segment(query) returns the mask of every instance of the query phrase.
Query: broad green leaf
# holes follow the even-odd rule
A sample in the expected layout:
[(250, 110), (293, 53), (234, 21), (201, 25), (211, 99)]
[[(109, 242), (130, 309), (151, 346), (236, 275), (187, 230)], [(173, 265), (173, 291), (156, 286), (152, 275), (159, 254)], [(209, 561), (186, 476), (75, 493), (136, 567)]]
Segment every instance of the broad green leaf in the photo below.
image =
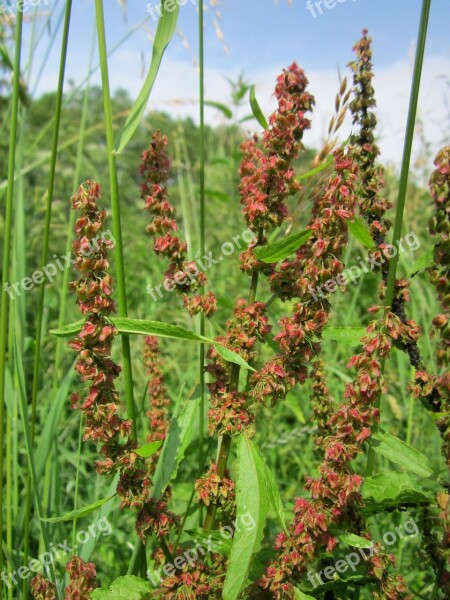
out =
[(98, 509), (106, 503), (113, 499), (115, 496), (115, 494), (111, 496), (97, 501), (87, 506), (70, 512), (60, 517), (44, 518), (40, 519), (46, 522), (53, 523), (63, 522), (70, 521), (81, 518), (90, 514)]
[(294, 599), (297, 600), (315, 600), (315, 598), (302, 592), (302, 591), (297, 588), (294, 588)]
[(435, 250), (433, 246), (432, 248), (430, 248), (417, 259), (413, 264), (409, 272), (410, 277), (415, 275), (435, 265), (434, 254)]
[(232, 540), (224, 536), (218, 531), (205, 530), (201, 528), (191, 530), (186, 530), (186, 533), (191, 536), (194, 541), (210, 551), (221, 554), (229, 558), (232, 545)]
[(161, 15), (159, 19), (153, 46), (151, 63), (149, 69), (145, 82), (123, 128), (116, 153), (121, 153), (129, 142), (140, 123), (146, 107), (158, 73), (164, 53), (175, 32), (177, 23), (180, 5), (176, 1), (173, 11), (166, 11), (164, 0), (161, 0)]
[(365, 478), (362, 487), (362, 494), (365, 504), (363, 511), (366, 514), (374, 514), (403, 505), (413, 505), (417, 506), (428, 505), (433, 498), (430, 493), (422, 489), (419, 483), (404, 472), (388, 472)]
[(267, 121), (260, 107), (256, 97), (255, 85), (252, 85), (250, 89), (250, 103), (253, 115), (263, 129), (267, 130), (269, 126)]
[(237, 452), (237, 463), (238, 469), (236, 483), (236, 520), (241, 523), (243, 515), (250, 513), (255, 523), (255, 527), (251, 529), (240, 527), (236, 529), (232, 547), (222, 596), (224, 600), (236, 600), (239, 596), (247, 581), (251, 566), (253, 557), (259, 550), (262, 540), (268, 512), (266, 473), (264, 458), (254, 444), (243, 435), (239, 437)]
[(275, 263), (280, 261), (291, 255), (303, 245), (313, 234), (312, 230), (305, 230), (301, 232), (267, 244), (263, 246), (258, 246), (253, 249), (253, 253), (257, 259), (265, 263)]
[(163, 440), (157, 440), (159, 441), (152, 442), (134, 450), (137, 455), (143, 458), (148, 458), (155, 454), (159, 450), (163, 444)]
[[(239, 354), (226, 348), (214, 340), (205, 337), (179, 326), (156, 321), (141, 320), (124, 317), (114, 317), (110, 319), (120, 334), (135, 335), (153, 335), (159, 337), (182, 340), (187, 340), (212, 345), (214, 346), (222, 357), (229, 362), (237, 364), (243, 368), (248, 370), (255, 371)], [(77, 334), (81, 329), (84, 323), (84, 319), (77, 322), (49, 332), (56, 337), (69, 337)]]
[(154, 477), (154, 485), (153, 496), (159, 498), (170, 480), (176, 476), (179, 465), (183, 459), (187, 448), (192, 441), (195, 418), (199, 408), (199, 399), (192, 399), (187, 402), (180, 415), (181, 393), (170, 425), (157, 465)]
[(147, 600), (154, 590), (150, 583), (133, 575), (128, 575), (119, 578), (112, 583), (108, 588), (97, 589), (90, 593), (90, 600)]
[(417, 474), (424, 478), (435, 475), (428, 458), (411, 446), (407, 444), (395, 436), (380, 430), (372, 435), (370, 443), (374, 451), (394, 463), (403, 467), (409, 471)]
[(240, 366), (245, 369), (252, 371), (256, 370), (248, 364), (241, 356), (225, 347), (211, 340), (209, 343), (214, 346), (217, 351), (222, 358), (228, 362), (231, 362)]
[(361, 548), (372, 548), (372, 541), (358, 535), (335, 528), (330, 528), (329, 530), (332, 535), (352, 547)]
[(361, 339), (367, 335), (366, 329), (363, 327), (327, 327), (323, 330), (322, 335), (323, 339), (328, 339), (336, 341), (345, 346), (353, 347), (361, 345)]
[(365, 224), (360, 220), (356, 218), (355, 220), (351, 221), (347, 221), (348, 228), (354, 238), (368, 248), (372, 249), (376, 246), (369, 231)]
[(215, 108), (222, 112), (226, 118), (231, 119), (233, 115), (231, 109), (227, 106), (225, 104), (213, 101), (205, 101), (205, 105)]

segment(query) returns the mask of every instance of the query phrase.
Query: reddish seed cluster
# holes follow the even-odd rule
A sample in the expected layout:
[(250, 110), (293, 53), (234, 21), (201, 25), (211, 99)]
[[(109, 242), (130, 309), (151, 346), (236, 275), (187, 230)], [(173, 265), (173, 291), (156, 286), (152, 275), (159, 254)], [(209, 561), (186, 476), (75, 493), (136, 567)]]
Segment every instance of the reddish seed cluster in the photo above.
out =
[[(272, 328), (268, 323), (267, 310), (264, 303), (256, 302), (249, 304), (244, 299), (238, 299), (235, 305), (233, 318), (227, 322), (225, 335), (215, 338), (224, 346), (239, 353), (247, 362), (252, 361), (256, 355), (255, 348), (257, 341), (263, 341)], [(230, 374), (229, 363), (223, 360), (215, 348), (211, 347), (208, 353), (208, 357), (211, 361), (206, 368), (214, 380), (207, 385), (212, 395), (212, 402), (214, 407), (214, 398), (216, 398), (215, 405), (217, 409), (214, 418), (216, 423), (221, 420), (220, 415), (220, 402), (217, 395), (222, 395), (227, 388)], [(247, 419), (251, 419), (250, 414)]]
[(164, 580), (164, 598), (171, 600), (209, 600), (212, 598), (220, 598), (222, 595), (226, 559), (222, 556), (218, 554), (209, 554), (209, 560), (201, 563), (200, 560), (194, 567), (186, 563), (181, 572), (177, 572), (173, 575)]
[(227, 435), (232, 436), (244, 433), (248, 436), (252, 436), (254, 432), (252, 425), (254, 420), (254, 415), (247, 409), (248, 395), (242, 392), (230, 391), (223, 389), (212, 397), (211, 402), (211, 407), (209, 411), (209, 428), (210, 434)]
[[(314, 414), (314, 420), (317, 425), (319, 438), (327, 432), (327, 424), (330, 417), (335, 408), (335, 403), (330, 394), (326, 379), (325, 364), (323, 360), (319, 359), (312, 365), (310, 376), (312, 383), (312, 389), (311, 404)], [(321, 443), (316, 439), (318, 447)]]
[(195, 490), (199, 501), (207, 507), (211, 504), (216, 504), (226, 515), (232, 515), (235, 510), (235, 483), (229, 478), (227, 473), (223, 479), (217, 473), (217, 464), (211, 464), (210, 468), (203, 478), (198, 479), (195, 484)]
[(435, 214), (430, 221), (430, 233), (438, 238), (435, 248), (434, 255), (435, 264), (430, 271), (430, 278), (436, 288), (443, 312), (435, 317), (432, 324), (441, 337), (440, 346), (436, 354), (438, 365), (442, 367), (442, 373), (438, 375), (433, 375), (420, 368), (416, 373), (416, 385), (412, 388), (415, 395), (425, 401), (431, 410), (442, 414), (436, 423), (441, 433), (443, 441), (443, 452), (450, 466), (450, 371), (448, 367), (450, 356), (450, 229), (450, 147), (444, 147), (438, 154), (435, 160), (436, 169), (433, 173), (430, 180), (430, 191), (435, 205)]
[(38, 573), (31, 581), (30, 587), (32, 596), (36, 600), (56, 600), (55, 586), (40, 573)]
[(280, 343), (281, 352), (272, 359), (260, 370), (251, 377), (250, 386), (252, 401), (274, 404), (283, 399), (288, 391), (298, 382), (303, 383), (308, 375), (307, 366), (320, 350), (321, 333), (329, 318), (330, 306), (327, 300), (327, 289), (320, 294), (317, 288), (332, 278), (345, 289), (345, 280), (340, 279), (344, 267), (341, 258), (348, 241), (347, 221), (354, 216), (356, 201), (354, 192), (357, 169), (355, 163), (341, 149), (335, 152), (335, 162), (336, 174), (330, 178), (323, 197), (318, 203), (315, 215), (309, 227), (313, 233), (309, 240), (298, 250), (294, 259), (283, 261), (279, 272), (273, 274), (271, 281), (272, 290), (283, 299), (300, 298), (291, 316), (280, 319), (281, 331), (274, 339)]
[(164, 537), (179, 526), (179, 517), (167, 509), (167, 504), (171, 491), (167, 491), (163, 499), (159, 500), (152, 498), (144, 505), (138, 516), (136, 523), (136, 531), (144, 544), (150, 535), (155, 534), (159, 537)]
[[(170, 401), (167, 397), (163, 374), (161, 368), (157, 338), (153, 336), (147, 336), (145, 339), (144, 354), (144, 360), (146, 368), (146, 373), (149, 378), (148, 385), (148, 392), (150, 408), (147, 412), (147, 417), (149, 422), (150, 432), (147, 440), (149, 443), (164, 440), (169, 429), (170, 417), (169, 411)], [(153, 471), (159, 456), (159, 452), (151, 456), (148, 461), (150, 472)]]
[[(240, 198), (247, 224), (255, 231), (269, 231), (281, 224), (287, 216), (286, 199), (300, 189), (299, 185), (294, 179), (293, 162), (298, 156), (303, 146), (301, 141), (305, 130), (310, 127), (310, 121), (305, 117), (305, 113), (311, 110), (314, 104), (314, 98), (306, 91), (308, 81), (303, 71), (294, 63), (278, 77), (275, 93), (278, 103), (278, 109), (269, 117), (269, 128), (264, 132), (262, 140), (262, 149), (257, 148), (257, 138), (250, 139), (242, 144), (243, 158), (240, 169), (241, 182), (240, 187)], [(244, 269), (248, 270), (248, 255), (244, 253), (243, 261)]]
[(76, 260), (75, 268), (80, 274), (79, 279), (71, 284), (71, 290), (76, 292), (79, 308), (86, 319), (79, 335), (68, 345), (78, 353), (76, 368), (82, 381), (90, 383), (87, 394), (74, 393), (71, 398), (72, 406), (81, 410), (85, 417), (85, 430), (84, 439), (102, 444), (101, 453), (105, 458), (97, 463), (98, 472), (109, 475), (117, 471), (121, 473), (118, 489), (123, 505), (138, 507), (147, 499), (148, 490), (145, 470), (140, 466), (128, 437), (132, 423), (119, 417), (118, 394), (114, 382), (120, 372), (120, 367), (111, 360), (111, 347), (117, 332), (108, 317), (116, 310), (112, 296), (112, 280), (107, 271), (109, 266), (107, 254), (112, 242), (103, 238), (102, 234), (106, 211), (97, 206), (101, 195), (100, 185), (90, 180), (80, 186), (78, 193), (72, 197), (72, 207), (81, 213), (74, 226), (76, 237), (72, 246)]
[(384, 176), (383, 169), (377, 162), (380, 152), (375, 140), (375, 131), (377, 123), (376, 114), (372, 111), (376, 104), (372, 82), (373, 77), (372, 56), (372, 40), (368, 35), (368, 31), (364, 29), (362, 38), (355, 46), (356, 60), (348, 65), (353, 73), (353, 79), (355, 90), (355, 96), (350, 105), (354, 124), (359, 126), (359, 131), (351, 137), (350, 141), (353, 146), (353, 155), (359, 167), (360, 173), (360, 185), (358, 191), (358, 198), (361, 212), (369, 223), (371, 232), (378, 249), (370, 253), (375, 260), (379, 260), (390, 224), (383, 216), (392, 205), (381, 196), (384, 185)]
[(145, 203), (145, 208), (152, 217), (152, 222), (147, 226), (147, 231), (154, 239), (154, 250), (156, 254), (166, 257), (169, 261), (169, 267), (165, 274), (166, 284), (172, 286), (179, 292), (184, 294), (184, 303), (192, 317), (202, 311), (207, 317), (215, 313), (217, 306), (216, 300), (213, 294), (201, 295), (196, 294), (207, 282), (206, 276), (200, 271), (194, 262), (187, 260), (187, 243), (174, 233), (178, 228), (174, 217), (175, 209), (169, 201), (167, 185), (170, 175), (171, 164), (167, 152), (168, 139), (158, 131), (153, 134), (152, 142), (149, 147), (142, 155), (142, 161), (139, 171), (143, 179), (141, 186), (141, 196)]
[(89, 600), (91, 592), (97, 587), (96, 578), (96, 571), (93, 563), (87, 563), (78, 557), (74, 557), (67, 563), (66, 568), (69, 578), (69, 583), (66, 588), (65, 596), (65, 600)]
[[(319, 468), (319, 477), (315, 479), (309, 478), (306, 485), (312, 499), (297, 499), (294, 510), (294, 518), (287, 533), (278, 534), (276, 545), (277, 557), (268, 567), (260, 582), (262, 588), (269, 589), (276, 599), (291, 599), (293, 595), (292, 575), (304, 573), (311, 562), (323, 551), (332, 551), (337, 541), (329, 531), (330, 527), (349, 522), (355, 523), (356, 510), (362, 503), (359, 491), (363, 479), (352, 471), (350, 463), (363, 449), (363, 443), (370, 437), (373, 426), (379, 420), (379, 410), (373, 406), (384, 385), (381, 370), (380, 361), (388, 357), (392, 346), (392, 340), (398, 340), (410, 334), (395, 314), (388, 312), (382, 320), (373, 322), (367, 329), (368, 334), (363, 340), (363, 351), (352, 358), (348, 366), (357, 369), (357, 376), (354, 382), (346, 386), (345, 394), (346, 402), (335, 409), (328, 420), (325, 431), (320, 432), (317, 440), (324, 452), (324, 458)], [(373, 556), (367, 555), (366, 560), (369, 574), (373, 576), (378, 585), (379, 597), (391, 600), (410, 597), (402, 577), (390, 578), (386, 571), (392, 559), (375, 546)], [(358, 532), (365, 528), (361, 522)]]

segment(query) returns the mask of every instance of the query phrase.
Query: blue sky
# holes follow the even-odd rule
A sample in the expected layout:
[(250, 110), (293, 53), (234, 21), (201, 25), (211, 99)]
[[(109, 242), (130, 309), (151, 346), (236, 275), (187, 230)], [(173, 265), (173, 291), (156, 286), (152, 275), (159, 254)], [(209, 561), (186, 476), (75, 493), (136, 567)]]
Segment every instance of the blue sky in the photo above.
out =
[[(324, 3), (333, 4), (333, 0), (322, 0), (322, 14), (314, 7), (315, 19), (307, 7), (307, 0), (235, 0), (220, 0), (220, 26), (225, 42), (219, 41), (214, 26), (214, 11), (210, 6), (205, 17), (206, 76), (206, 94), (211, 99), (219, 101), (226, 99), (228, 92), (226, 77), (236, 77), (240, 72), (256, 85), (261, 105), (268, 113), (273, 107), (272, 95), (274, 79), (283, 67), (295, 60), (305, 69), (317, 100), (315, 126), (311, 136), (311, 143), (318, 144), (325, 134), (326, 126), (333, 112), (334, 97), (338, 86), (337, 68), (346, 73), (346, 65), (352, 57), (352, 48), (364, 26), (368, 28), (374, 40), (374, 62), (377, 74), (375, 81), (379, 101), (380, 143), (388, 160), (398, 164), (398, 148), (403, 138), (411, 76), (411, 62), (419, 24), (421, 0), (336, 0), (334, 8), (326, 9)], [(137, 95), (151, 56), (151, 35), (157, 25), (146, 10), (148, 5), (155, 7), (159, 1), (126, 0), (126, 19), (117, 0), (104, 0), (108, 46), (111, 47), (122, 39), (132, 26), (149, 18), (114, 54), (110, 61), (110, 75), (112, 87), (125, 87), (133, 98)], [(186, 0), (180, 11), (179, 28), (185, 40), (178, 36), (174, 38), (165, 56), (149, 107), (163, 109), (175, 114), (196, 116), (198, 111), (197, 74), (193, 59), (196, 55), (197, 21), (196, 0)], [(425, 136), (432, 144), (432, 150), (440, 144), (444, 128), (449, 127), (447, 105), (449, 88), (444, 77), (450, 78), (450, 0), (433, 0), (425, 62), (424, 81), (419, 113), (426, 123)], [(72, 27), (67, 66), (67, 79), (81, 82), (88, 71), (90, 42), (94, 23), (94, 0), (74, 0)], [(60, 39), (58, 35), (46, 61), (46, 67), (37, 85), (37, 94), (56, 87)], [(43, 15), (39, 23), (43, 33), (39, 49), (33, 54), (35, 74), (40, 61), (45, 59), (50, 36)], [(54, 29), (63, 6), (63, 0), (42, 0), (38, 8), (42, 13), (51, 9)], [(207, 117), (210, 122), (220, 121), (221, 116), (209, 110)], [(31, 27), (28, 23), (25, 28), (25, 41), (29, 38)], [(98, 73), (92, 80), (99, 82)], [(230, 51), (225, 54), (224, 43)]]

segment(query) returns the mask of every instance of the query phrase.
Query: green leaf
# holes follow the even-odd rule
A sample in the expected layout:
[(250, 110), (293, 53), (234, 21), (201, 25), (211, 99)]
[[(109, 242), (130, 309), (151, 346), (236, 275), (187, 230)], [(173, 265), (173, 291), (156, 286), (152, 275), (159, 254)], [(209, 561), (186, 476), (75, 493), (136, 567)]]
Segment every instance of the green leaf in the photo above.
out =
[(352, 547), (361, 548), (372, 548), (372, 541), (358, 535), (335, 528), (330, 528), (329, 530), (332, 535)]
[(42, 518), (41, 520), (46, 522), (53, 523), (72, 521), (75, 519), (78, 519), (88, 515), (94, 512), (106, 503), (113, 499), (116, 494), (111, 496), (97, 501), (85, 507), (69, 512), (62, 516), (58, 517), (46, 518)]
[(206, 546), (210, 549), (212, 542), (214, 543), (212, 551), (223, 555), (224, 556), (229, 557), (231, 552), (232, 544), (232, 540), (225, 537), (218, 531), (205, 530), (199, 527), (198, 529), (186, 530), (186, 533), (191, 536), (194, 541)]
[(181, 400), (181, 393), (180, 395), (169, 428), (157, 465), (154, 477), (154, 485), (153, 496), (159, 498), (170, 480), (176, 476), (179, 465), (183, 459), (186, 451), (192, 440), (195, 418), (199, 408), (199, 399), (192, 399), (187, 402), (179, 416)]
[(159, 19), (153, 46), (151, 63), (149, 69), (145, 82), (123, 128), (116, 153), (118, 154), (122, 152), (132, 137), (142, 118), (158, 73), (164, 53), (175, 32), (177, 23), (180, 5), (176, 3), (173, 11), (166, 11), (164, 0), (161, 0), (161, 15)]
[(380, 473), (372, 477), (365, 478), (361, 490), (365, 505), (363, 512), (366, 514), (374, 514), (404, 505), (412, 505), (417, 506), (428, 505), (433, 498), (430, 492), (423, 490), (418, 482), (414, 480), (405, 472), (389, 472), (387, 473)]
[(267, 121), (260, 107), (256, 97), (255, 85), (252, 85), (250, 89), (250, 103), (253, 115), (263, 129), (267, 130), (269, 126)]
[(394, 463), (403, 467), (409, 471), (417, 474), (425, 478), (435, 475), (428, 458), (411, 446), (407, 444), (395, 436), (381, 430), (372, 435), (370, 443), (374, 451)]
[(205, 196), (208, 198), (214, 199), (229, 203), (230, 201), (230, 196), (226, 193), (222, 191), (218, 190), (210, 189), (206, 189), (205, 192)]
[(138, 455), (143, 458), (148, 458), (156, 453), (160, 449), (163, 444), (163, 440), (157, 440), (159, 441), (152, 442), (141, 447), (133, 451)]
[(289, 236), (277, 241), (262, 246), (258, 246), (253, 249), (253, 252), (256, 258), (261, 261), (267, 263), (275, 263), (280, 261), (291, 255), (303, 245), (312, 236), (313, 232), (312, 230), (305, 230), (299, 233)]
[(150, 594), (154, 591), (150, 583), (133, 575), (128, 575), (119, 578), (112, 583), (108, 588), (97, 589), (90, 593), (90, 600), (147, 600), (151, 597)]
[[(255, 370), (238, 354), (226, 348), (214, 340), (205, 337), (179, 326), (156, 321), (139, 320), (126, 317), (114, 317), (110, 319), (120, 334), (133, 335), (151, 335), (166, 338), (192, 341), (206, 344), (214, 346), (222, 357), (229, 362), (235, 363), (245, 369), (253, 371)], [(81, 329), (84, 323), (84, 319), (77, 322), (49, 332), (56, 337), (68, 337), (76, 335)]]
[(356, 218), (355, 220), (351, 221), (347, 221), (349, 231), (350, 231), (354, 238), (368, 248), (371, 249), (375, 248), (375, 244), (369, 231), (365, 224), (360, 220)]
[(415, 261), (412, 266), (409, 272), (409, 276), (411, 277), (434, 266), (435, 264), (434, 254), (435, 250), (434, 247), (430, 248)]
[(236, 483), (236, 521), (241, 522), (244, 515), (249, 513), (255, 522), (255, 527), (251, 530), (244, 528), (237, 529), (234, 537), (222, 596), (224, 600), (236, 600), (239, 596), (247, 581), (251, 566), (253, 557), (258, 551), (261, 544), (266, 523), (268, 510), (265, 461), (263, 457), (254, 444), (243, 435), (239, 437), (237, 452), (237, 461), (238, 469)]
[(294, 599), (297, 600), (316, 600), (315, 598), (302, 592), (302, 591), (297, 588), (294, 588)]
[(367, 333), (365, 327), (326, 327), (323, 331), (322, 335), (323, 339), (328, 339), (336, 341), (345, 346), (353, 347), (361, 345), (361, 340)]
[[(88, 540), (84, 543), (79, 551), (79, 556), (86, 562), (88, 562), (97, 545), (97, 540), (99, 539), (101, 531), (100, 533), (98, 527), (94, 534), (90, 536)], [(118, 507), (119, 503), (118, 500), (115, 502), (108, 503), (103, 504), (95, 517), (97, 524), (102, 520), (108, 522), (108, 517), (113, 510)], [(109, 484), (106, 496), (113, 496), (116, 492), (120, 476), (117, 472)], [(104, 478), (97, 474), (97, 484), (100, 480)]]
[(230, 108), (227, 106), (225, 104), (213, 101), (205, 101), (205, 105), (215, 108), (222, 112), (226, 118), (231, 119), (232, 119), (233, 114)]

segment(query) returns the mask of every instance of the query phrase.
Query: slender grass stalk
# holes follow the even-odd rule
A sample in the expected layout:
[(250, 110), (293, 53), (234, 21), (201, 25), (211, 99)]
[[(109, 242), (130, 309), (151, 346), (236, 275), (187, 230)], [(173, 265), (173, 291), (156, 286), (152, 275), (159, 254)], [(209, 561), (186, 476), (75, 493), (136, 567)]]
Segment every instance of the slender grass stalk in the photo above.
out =
[[(97, 32), (100, 61), (105, 120), (106, 138), (107, 144), (113, 226), (113, 233), (115, 240), (115, 250), (119, 316), (127, 316), (127, 308), (125, 276), (121, 222), (116, 157), (114, 150), (114, 138), (109, 79), (103, 4), (103, 0), (95, 0)], [(127, 411), (127, 416), (132, 422), (132, 438), (136, 439), (137, 435), (133, 389), (130, 341), (128, 336), (122, 335), (123, 368)]]
[[(16, 141), (19, 107), (20, 72), (21, 60), (22, 31), (23, 15), (22, 10), (17, 10), (15, 33), (15, 49), (11, 109), (11, 124), (9, 144), (8, 171), (8, 183), (6, 201), (4, 225), (4, 239), (2, 273), (1, 305), (0, 314), (0, 475), (2, 491), (0, 495), (0, 530), (3, 546), (3, 499), (4, 447), (4, 419), (5, 389), (7, 339), (7, 332), (9, 301), (9, 296), (6, 291), (5, 285), (8, 280), (10, 264), (11, 237), (14, 188), (14, 180), (16, 149)], [(3, 552), (0, 552), (0, 572), (3, 572)], [(0, 589), (3, 595), (4, 585), (3, 580)]]
[[(203, 258), (205, 254), (205, 113), (204, 109), (205, 105), (204, 88), (204, 5), (203, 0), (199, 4), (199, 95), (200, 117), (200, 170), (199, 174), (200, 184), (200, 254)], [(204, 369), (205, 357), (205, 346), (200, 343), (199, 357), (200, 393), (199, 420), (199, 454), (198, 458), (199, 470), (204, 463), (205, 412), (205, 373)], [(201, 311), (200, 318), (200, 335), (205, 336), (205, 315)], [(200, 507), (199, 516), (199, 523), (201, 527), (203, 520), (203, 511)], [(202, 286), (201, 294), (204, 294), (204, 286)]]
[[(88, 78), (87, 84), (84, 92), (79, 132), (79, 141), (77, 151), (72, 190), (75, 193), (80, 182), (81, 173), (83, 162), (83, 158), (85, 135), (89, 104), (90, 86), (90, 79)], [(64, 269), (61, 286), (58, 324), (58, 328), (61, 328), (65, 322), (67, 297), (70, 269)], [(58, 338), (56, 344), (54, 368), (53, 379), (53, 390), (56, 390), (58, 385), (59, 371), (62, 349), (65, 342), (62, 338)], [(65, 251), (66, 256), (71, 253), (71, 249), (75, 216), (75, 211), (70, 210), (67, 231), (67, 235)], [(95, 42), (95, 30), (94, 28), (92, 39), (90, 54), (89, 71), (91, 70), (92, 61)]]
[[(47, 194), (44, 227), (44, 234), (41, 261), (41, 266), (44, 267), (47, 263), (55, 179), (58, 144), (62, 107), (64, 81), (72, 4), (72, 0), (66, 0), (61, 52), (58, 79), (58, 86), (56, 95), (54, 128), (53, 130)], [(33, 370), (33, 378), (31, 400), (30, 437), (32, 446), (34, 444), (36, 423), (37, 401), (40, 379), (41, 348), (44, 316), (45, 282), (39, 285), (39, 293), (37, 307), (37, 321)], [(26, 505), (24, 539), (24, 564), (28, 563), (30, 544), (30, 517), (32, 501), (31, 473), (28, 473), (26, 487)], [(23, 583), (23, 592), (26, 597), (29, 582), (26, 578)]]
[[(411, 157), (421, 80), (431, 3), (431, 0), (423, 0), (419, 29), (418, 40), (416, 51), (413, 77), (408, 114), (400, 178), (392, 240), (392, 245), (398, 247), (402, 232), (403, 220), (408, 182), (410, 169)], [(394, 299), (397, 270), (399, 257), (398, 252), (390, 259), (387, 283), (385, 306), (391, 307)], [(367, 466), (367, 476), (371, 476), (373, 472), (375, 459), (375, 451), (369, 447)], [(382, 371), (384, 373), (385, 361), (382, 361)], [(380, 407), (381, 395), (377, 403)]]

